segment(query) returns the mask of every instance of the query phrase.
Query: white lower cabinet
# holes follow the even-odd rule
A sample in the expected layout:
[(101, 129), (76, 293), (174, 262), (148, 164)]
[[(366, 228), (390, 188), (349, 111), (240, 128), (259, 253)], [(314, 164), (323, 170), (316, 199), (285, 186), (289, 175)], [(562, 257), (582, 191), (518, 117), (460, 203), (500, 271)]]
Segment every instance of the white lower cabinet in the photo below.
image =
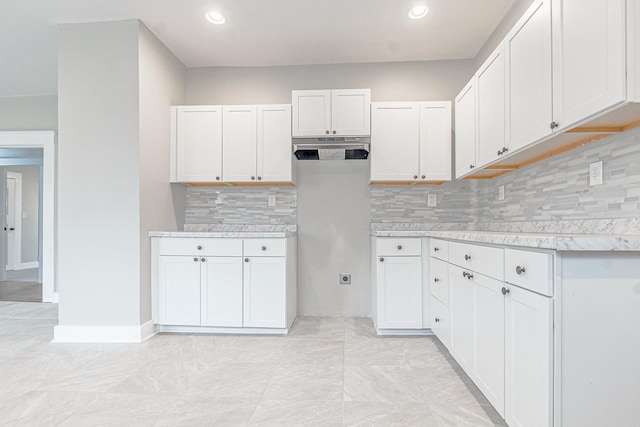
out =
[(200, 305), (201, 271), (201, 265), (198, 257), (182, 256), (160, 256), (159, 261), (159, 299), (158, 306), (159, 322), (163, 324), (182, 325), (200, 325), (200, 310), (193, 310)]
[(242, 309), (243, 297), (242, 293), (243, 285), (243, 270), (241, 257), (212, 257), (208, 258), (202, 258), (201, 277), (201, 326), (241, 327), (243, 322), (242, 315)]
[(473, 282), (467, 278), (468, 272), (456, 266), (450, 265), (449, 274), (449, 279), (450, 293), (449, 302), (451, 333), (451, 343), (450, 352), (465, 371), (470, 372), (473, 366), (474, 351), (473, 326)]
[(245, 257), (244, 262), (244, 283), (243, 326), (250, 327), (286, 328), (286, 262), (284, 257)]

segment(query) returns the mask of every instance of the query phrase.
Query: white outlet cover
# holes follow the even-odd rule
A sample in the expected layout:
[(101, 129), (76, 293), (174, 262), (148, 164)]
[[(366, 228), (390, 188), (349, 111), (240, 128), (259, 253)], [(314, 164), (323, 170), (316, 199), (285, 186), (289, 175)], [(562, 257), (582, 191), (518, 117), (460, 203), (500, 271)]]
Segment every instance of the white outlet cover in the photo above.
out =
[(437, 195), (435, 194), (428, 194), (427, 199), (427, 206), (430, 207), (436, 207), (437, 205)]
[(503, 201), (505, 198), (505, 192), (504, 185), (500, 185), (498, 188), (498, 199), (499, 201)]
[(589, 186), (603, 185), (603, 164), (602, 160), (597, 162), (594, 162), (589, 165)]
[(276, 205), (276, 195), (269, 195), (268, 198), (268, 206), (271, 207), (275, 207)]

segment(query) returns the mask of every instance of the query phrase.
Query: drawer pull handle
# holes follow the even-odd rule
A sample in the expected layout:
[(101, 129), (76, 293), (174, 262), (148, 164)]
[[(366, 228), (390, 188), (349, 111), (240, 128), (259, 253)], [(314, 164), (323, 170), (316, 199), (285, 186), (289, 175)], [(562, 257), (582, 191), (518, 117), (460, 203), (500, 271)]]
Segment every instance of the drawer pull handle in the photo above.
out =
[(505, 296), (510, 293), (510, 290), (504, 287), (502, 287), (501, 291), (504, 296), (505, 294)]
[(398, 250), (402, 250), (402, 245), (398, 245), (397, 248)]
[(199, 250), (202, 250), (202, 246), (198, 245), (200, 246), (197, 246), (198, 251)]
[(470, 280), (474, 277), (473, 276), (472, 274), (465, 271), (463, 273), (463, 277), (465, 277)]
[(244, 261), (246, 263), (250, 262), (249, 261), (249, 258), (245, 258)]
[(434, 319), (436, 323), (440, 322), (440, 319), (438, 318), (436, 318)]
[(194, 262), (197, 262), (199, 260), (197, 259), (199, 258), (195, 257), (193, 258)]
[(267, 249), (267, 247), (266, 246), (262, 246), (261, 249), (262, 251), (266, 251)]
[(466, 254), (465, 255), (465, 260), (467, 261), (471, 260), (471, 256)]
[(516, 268), (516, 272), (518, 275), (522, 275), (520, 274), (525, 273), (525, 267), (517, 266)]
[(435, 278), (434, 279), (434, 283), (438, 283), (440, 280), (441, 279)]
[(379, 260), (380, 262), (384, 262), (384, 258), (382, 256)]
[(550, 125), (551, 130), (557, 129), (556, 128), (560, 125), (557, 122), (553, 121), (552, 121)]
[(439, 250), (439, 248), (438, 247), (434, 247), (434, 252), (438, 252)]

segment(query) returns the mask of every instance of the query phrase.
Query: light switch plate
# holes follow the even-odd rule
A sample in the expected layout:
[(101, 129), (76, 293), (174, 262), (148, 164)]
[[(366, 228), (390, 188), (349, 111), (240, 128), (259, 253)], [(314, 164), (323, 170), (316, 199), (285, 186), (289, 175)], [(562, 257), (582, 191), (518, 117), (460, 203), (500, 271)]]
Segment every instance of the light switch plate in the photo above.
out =
[(427, 199), (427, 206), (430, 207), (436, 207), (437, 205), (437, 195), (435, 194), (428, 194)]
[(271, 207), (275, 207), (276, 205), (276, 195), (269, 195), (268, 198), (268, 206)]
[(499, 201), (503, 201), (505, 198), (505, 192), (504, 185), (500, 185), (498, 188), (498, 199)]
[(589, 165), (589, 186), (603, 185), (603, 164), (602, 160), (597, 162), (594, 162)]

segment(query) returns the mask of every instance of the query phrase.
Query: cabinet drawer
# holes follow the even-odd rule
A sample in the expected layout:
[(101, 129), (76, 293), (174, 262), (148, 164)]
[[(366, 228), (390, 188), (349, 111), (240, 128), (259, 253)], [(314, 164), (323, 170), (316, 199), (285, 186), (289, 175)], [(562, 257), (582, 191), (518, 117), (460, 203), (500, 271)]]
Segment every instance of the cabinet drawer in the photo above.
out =
[(286, 239), (282, 238), (268, 239), (255, 238), (257, 239), (244, 239), (244, 256), (250, 256), (257, 257), (261, 256), (270, 257), (282, 257), (286, 256)]
[(506, 248), (505, 251), (505, 281), (510, 283), (543, 295), (549, 296), (553, 296), (553, 254)]
[(421, 238), (376, 238), (376, 254), (379, 256), (421, 256)]
[(430, 239), (430, 256), (446, 261), (448, 261), (449, 251), (449, 243), (450, 242), (436, 239)]
[(444, 346), (448, 349), (450, 348), (450, 333), (449, 310), (446, 306), (436, 299), (431, 300), (432, 323), (431, 321), (432, 331), (437, 338), (441, 341)]
[(189, 238), (175, 237), (173, 238), (163, 238), (159, 239), (159, 255), (186, 255), (209, 256), (242, 256), (242, 239), (212, 238)]
[(432, 258), (430, 260), (430, 289), (431, 295), (439, 300), (443, 305), (448, 306), (449, 300), (448, 263), (438, 259)]
[(449, 262), (464, 268), (502, 281), (504, 277), (504, 256), (503, 249), (486, 246), (462, 243), (454, 242), (449, 242)]

